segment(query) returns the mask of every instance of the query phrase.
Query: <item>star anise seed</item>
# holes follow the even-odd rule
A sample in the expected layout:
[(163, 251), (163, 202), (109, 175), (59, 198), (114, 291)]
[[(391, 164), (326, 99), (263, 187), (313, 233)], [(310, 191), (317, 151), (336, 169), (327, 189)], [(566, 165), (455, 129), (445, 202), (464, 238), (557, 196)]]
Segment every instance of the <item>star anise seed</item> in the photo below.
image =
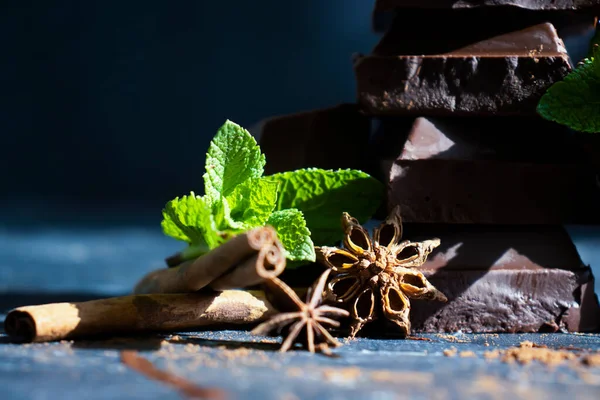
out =
[(338, 347), (342, 345), (323, 326), (339, 327), (341, 323), (328, 317), (349, 317), (348, 311), (328, 305), (322, 305), (323, 293), (330, 270), (326, 270), (320, 277), (312, 288), (307, 292), (307, 300), (304, 304), (294, 291), (282, 281), (275, 277), (265, 282), (265, 286), (276, 298), (276, 303), (277, 308), (286, 312), (278, 314), (255, 328), (251, 334), (266, 335), (275, 331), (281, 333), (288, 330), (280, 348), (281, 353), (287, 351), (297, 342), (312, 353), (319, 351), (329, 354), (329, 346)]
[(333, 302), (345, 304), (350, 311), (353, 322), (350, 328), (350, 336), (354, 337), (365, 324), (376, 319), (381, 315), (397, 325), (400, 335), (407, 337), (410, 333), (410, 299), (417, 299), (447, 301), (446, 296), (435, 288), (416, 267), (423, 265), (432, 251), (441, 244), (439, 239), (426, 240), (422, 242), (401, 241), (403, 232), (400, 208), (396, 207), (390, 214), (387, 219), (374, 229), (373, 239), (357, 220), (346, 213), (342, 214), (342, 225), (344, 232), (343, 248), (327, 247), (316, 247), (318, 260), (333, 270), (333, 275), (326, 287), (326, 299)]

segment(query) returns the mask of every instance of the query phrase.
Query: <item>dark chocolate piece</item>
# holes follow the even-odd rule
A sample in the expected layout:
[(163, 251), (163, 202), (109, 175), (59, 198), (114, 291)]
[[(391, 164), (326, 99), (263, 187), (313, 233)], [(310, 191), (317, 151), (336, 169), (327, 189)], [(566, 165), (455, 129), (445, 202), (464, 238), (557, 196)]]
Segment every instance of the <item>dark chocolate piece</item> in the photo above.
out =
[(433, 285), (443, 292), (450, 300), (446, 304), (412, 301), (411, 321), (415, 332), (534, 332), (563, 330), (572, 332), (595, 331), (600, 330), (600, 308), (594, 292), (594, 280), (590, 269), (583, 264), (568, 234), (560, 227), (542, 228), (471, 226), (415, 225), (405, 224), (405, 234), (413, 240), (434, 236), (440, 237), (442, 245), (430, 256), (428, 261), (421, 269)]
[(449, 298), (449, 303), (440, 308), (425, 302), (413, 302), (411, 320), (414, 332), (515, 332), (598, 331), (599, 312), (597, 301), (590, 307), (583, 302), (583, 295), (588, 296), (587, 292), (593, 288), (593, 280), (590, 269), (576, 272), (560, 270), (493, 270), (483, 274), (476, 271), (465, 271), (451, 270), (434, 273), (427, 271), (423, 272), (429, 281)]
[[(373, 12), (373, 31), (386, 33), (372, 53), (379, 55), (430, 55), (447, 53), (478, 41), (548, 22), (556, 28), (558, 35), (562, 40), (572, 61), (577, 62), (587, 56), (589, 45), (596, 31), (596, 18), (592, 15), (568, 11), (534, 11), (510, 7), (482, 8), (449, 10), (439, 9), (402, 9), (395, 11)], [(468, 26), (468, 29), (456, 29), (460, 26)]]
[(474, 117), (465, 118), (441, 117), (389, 117), (378, 120), (381, 124), (373, 135), (373, 144), (378, 150), (375, 156), (382, 160), (421, 160), (434, 159), (457, 160), (510, 161), (536, 163), (573, 163), (582, 161), (581, 152), (578, 137), (565, 127), (536, 116), (490, 117)]
[[(541, 40), (551, 47), (562, 47), (554, 32), (544, 28), (540, 34), (522, 35), (506, 47), (503, 42), (485, 42), (495, 37), (524, 30), (531, 27), (548, 23), (554, 27), (560, 40), (584, 34), (589, 44), (590, 33), (594, 30), (594, 17), (571, 12), (535, 12), (527, 10), (512, 10), (504, 8), (500, 10), (478, 9), (455, 10), (449, 14), (447, 10), (400, 10), (386, 33), (374, 48), (372, 54), (381, 56), (436, 55), (450, 53), (478, 42), (483, 42), (487, 47), (497, 51), (506, 48), (509, 52), (501, 55), (514, 54), (510, 51), (528, 51), (538, 49), (541, 42), (535, 40)], [(456, 29), (461, 26), (469, 27), (467, 29)]]
[[(354, 66), (357, 82), (358, 102), (369, 115), (431, 114), (442, 115), (446, 114), (459, 115), (535, 115), (539, 99), (552, 84), (564, 78), (571, 70), (569, 58), (552, 24), (545, 23), (513, 33), (509, 36), (514, 46), (513, 50), (507, 50), (504, 44), (499, 48), (500, 41), (495, 38), (488, 39), (472, 46), (472, 55), (465, 55), (464, 51), (439, 55), (411, 56), (373, 56), (357, 57)], [(532, 47), (531, 36), (537, 37), (538, 47)], [(498, 55), (500, 51), (506, 55)]]
[[(561, 128), (554, 132), (543, 128), (548, 123), (538, 119), (535, 129), (536, 118), (464, 118), (427, 119), (422, 117), (415, 120), (397, 158), (392, 161), (383, 156), (382, 167), (388, 174), (388, 211), (397, 205), (401, 205), (403, 218), (407, 222), (435, 223), (518, 224), (594, 224), (600, 222), (599, 204), (600, 194), (594, 169), (584, 161), (582, 153), (578, 152), (565, 131), (560, 135)], [(399, 148), (385, 138), (380, 141), (386, 149)], [(529, 131), (528, 126), (533, 126), (535, 130)], [(501, 136), (503, 129), (507, 137)]]
[(262, 150), (265, 154), (267, 161), (264, 173), (269, 174), (310, 167), (329, 169), (347, 168), (362, 169), (364, 152), (368, 145), (370, 129), (370, 120), (360, 113), (357, 106), (352, 104), (344, 104), (331, 108), (271, 118), (263, 122), (259, 141)]
[(399, 8), (432, 8), (455, 9), (469, 8), (490, 7), (515, 7), (533, 10), (577, 10), (588, 11), (592, 13), (597, 12), (600, 8), (600, 0), (493, 0), (376, 0), (375, 6), (375, 10), (382, 11), (391, 10)]

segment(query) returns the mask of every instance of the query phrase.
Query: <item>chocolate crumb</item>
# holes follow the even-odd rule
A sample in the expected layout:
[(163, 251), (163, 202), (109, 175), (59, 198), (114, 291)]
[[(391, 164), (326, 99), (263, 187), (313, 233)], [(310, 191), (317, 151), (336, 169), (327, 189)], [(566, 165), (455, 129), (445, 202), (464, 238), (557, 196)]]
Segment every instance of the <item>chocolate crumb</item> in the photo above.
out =
[(432, 341), (432, 339), (425, 337), (411, 336), (407, 336), (405, 340), (423, 341)]
[(446, 334), (437, 334), (436, 336), (442, 339), (444, 339), (448, 341), (448, 342), (457, 343), (470, 343), (470, 341), (468, 340), (460, 339), (455, 336)]
[(444, 356), (448, 357), (452, 357), (456, 355), (457, 354), (457, 350), (456, 348), (453, 348), (449, 349), (445, 349), (443, 352)]
[(546, 346), (527, 341), (520, 343), (519, 347), (512, 347), (506, 350), (494, 350), (484, 352), (483, 356), (487, 359), (496, 359), (500, 358), (500, 361), (507, 363), (518, 363), (522, 365), (529, 364), (534, 361), (537, 361), (548, 366), (554, 366), (569, 361), (589, 366), (600, 366), (600, 353), (588, 354), (584, 354), (575, 348), (559, 349), (551, 349)]
[(356, 367), (351, 367), (347, 368), (328, 368), (323, 370), (323, 374), (325, 379), (329, 381), (349, 380), (352, 381), (357, 379), (361, 374), (361, 370)]
[(399, 371), (381, 370), (375, 370), (370, 373), (370, 377), (373, 381), (382, 382), (387, 382), (399, 384), (405, 382), (410, 382), (411, 384), (428, 385), (432, 384), (434, 381), (434, 375), (431, 373)]
[(600, 353), (596, 353), (598, 354), (590, 354), (583, 357), (582, 362), (584, 364), (588, 366), (595, 367), (599, 367), (600, 365)]

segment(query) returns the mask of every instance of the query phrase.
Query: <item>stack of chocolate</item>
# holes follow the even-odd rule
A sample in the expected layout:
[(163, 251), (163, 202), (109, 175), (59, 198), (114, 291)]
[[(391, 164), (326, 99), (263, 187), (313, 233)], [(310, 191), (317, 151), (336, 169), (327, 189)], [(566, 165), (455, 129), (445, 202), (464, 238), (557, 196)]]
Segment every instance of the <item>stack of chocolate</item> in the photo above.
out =
[(407, 239), (419, 240), (438, 236), (443, 244), (422, 268), (432, 283), (449, 297), (449, 303), (414, 302), (412, 316), (414, 332), (481, 332), (599, 331), (600, 313), (590, 268), (583, 263), (563, 224), (596, 224), (600, 222), (600, 190), (596, 173), (584, 156), (576, 135), (561, 126), (541, 119), (535, 111), (540, 98), (552, 84), (564, 78), (582, 56), (566, 50), (586, 48), (600, 13), (600, 0), (558, 1), (496, 0), (465, 1), (437, 0), (376, 0), (374, 29), (387, 31), (369, 55), (354, 57), (358, 103), (267, 120), (262, 126), (261, 143), (270, 173), (306, 167), (363, 169), (388, 183), (387, 209), (401, 205)]

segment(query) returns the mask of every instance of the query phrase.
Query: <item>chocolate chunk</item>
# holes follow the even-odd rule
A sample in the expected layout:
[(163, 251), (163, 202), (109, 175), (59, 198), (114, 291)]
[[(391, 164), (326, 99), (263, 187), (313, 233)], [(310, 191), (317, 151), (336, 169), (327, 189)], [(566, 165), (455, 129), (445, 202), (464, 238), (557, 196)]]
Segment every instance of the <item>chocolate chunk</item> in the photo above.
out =
[(497, 270), (544, 270), (557, 269), (569, 271), (581, 271), (587, 269), (581, 258), (567, 231), (561, 226), (530, 226), (514, 225), (494, 226), (476, 225), (424, 224), (404, 223), (403, 237), (417, 242), (435, 237), (441, 239), (441, 245), (435, 249), (421, 268), (428, 271), (473, 270), (480, 271)]
[(406, 236), (414, 240), (434, 236), (440, 237), (442, 245), (429, 257), (429, 261), (421, 268), (432, 284), (444, 293), (450, 300), (445, 304), (421, 301), (412, 302), (411, 320), (415, 332), (533, 332), (562, 330), (575, 332), (600, 330), (600, 308), (593, 290), (594, 282), (591, 270), (583, 264), (568, 234), (560, 227), (542, 228), (471, 226), (427, 225), (406, 225), (405, 227)]
[[(553, 332), (560, 330), (573, 332), (590, 331), (598, 331), (599, 312), (597, 301), (593, 304), (593, 308), (582, 306), (582, 298), (576, 295), (581, 292), (584, 283), (593, 283), (591, 270), (576, 272), (557, 270), (534, 271), (530, 270), (493, 270), (484, 274), (477, 271), (443, 271), (436, 273), (424, 273), (431, 283), (449, 297), (449, 303), (442, 307), (422, 302), (414, 302), (412, 309), (411, 320), (415, 332)], [(596, 324), (590, 325), (590, 320)]]
[[(571, 12), (535, 12), (528, 10), (514, 10), (503, 8), (499, 10), (481, 9), (454, 10), (449, 14), (447, 10), (399, 10), (388, 30), (373, 50), (372, 54), (381, 56), (434, 55), (450, 53), (478, 42), (483, 42), (486, 47), (495, 51), (506, 49), (509, 56), (514, 51), (528, 51), (537, 49), (542, 43), (549, 51), (549, 46), (555, 49), (562, 46), (558, 37), (562, 39), (584, 34), (589, 43), (590, 34), (594, 29), (594, 17)], [(486, 41), (495, 37), (519, 31), (547, 23), (552, 24), (556, 30), (558, 38), (551, 28), (542, 27), (540, 34), (522, 34), (506, 45), (501, 41)], [(457, 26), (468, 26), (468, 29), (457, 29)], [(481, 49), (484, 54), (486, 49)]]
[[(491, 38), (470, 46), (469, 55), (465, 54), (465, 50), (459, 49), (454, 52), (438, 55), (410, 56), (375, 56), (357, 57), (354, 67), (357, 80), (358, 102), (370, 115), (430, 114), (477, 115), (534, 115), (540, 98), (549, 86), (565, 77), (571, 70), (569, 58), (559, 37), (551, 24), (546, 23), (510, 34), (511, 51), (501, 38)], [(532, 42), (532, 36), (538, 39)]]
[[(515, 117), (509, 118), (421, 118), (415, 119), (395, 160), (386, 160), (388, 153), (382, 152), (378, 156), (388, 180), (388, 210), (400, 204), (405, 222), (436, 223), (518, 224), (592, 224), (600, 222), (599, 204), (600, 194), (594, 169), (586, 163), (568, 133), (558, 126), (551, 130), (543, 127), (553, 125), (538, 118)], [(385, 134), (379, 142), (386, 151), (399, 148)], [(407, 121), (399, 120), (400, 127)]]
[(376, 0), (375, 6), (375, 10), (380, 11), (390, 10), (400, 8), (432, 8), (455, 9), (469, 8), (490, 7), (515, 7), (533, 10), (580, 10), (588, 12), (597, 12), (600, 8), (600, 0), (555, 0), (551, 1), (545, 0)]
[(389, 117), (379, 120), (380, 126), (373, 135), (373, 146), (379, 148), (376, 157), (385, 160), (421, 160), (434, 159), (457, 160), (510, 161), (537, 163), (571, 163), (581, 161), (579, 138), (563, 126), (548, 121), (538, 116), (514, 116), (512, 117), (473, 117), (465, 118), (443, 117)]
[(344, 104), (335, 107), (290, 115), (271, 118), (263, 122), (259, 140), (261, 148), (266, 157), (265, 173), (269, 174), (310, 167), (329, 169), (347, 168), (362, 169), (364, 151), (368, 146), (370, 130), (370, 121), (358, 111), (358, 107), (353, 104)]
[[(572, 61), (577, 62), (586, 56), (590, 43), (596, 31), (596, 18), (592, 15), (569, 11), (538, 11), (509, 7), (460, 9), (450, 11), (442, 9), (405, 9), (383, 12), (374, 12), (372, 19), (374, 32), (387, 32), (372, 53), (379, 55), (430, 55), (447, 53), (452, 51), (489, 38), (548, 22), (556, 28), (558, 35), (562, 40)], [(456, 26), (468, 26), (470, 29), (457, 29)]]

